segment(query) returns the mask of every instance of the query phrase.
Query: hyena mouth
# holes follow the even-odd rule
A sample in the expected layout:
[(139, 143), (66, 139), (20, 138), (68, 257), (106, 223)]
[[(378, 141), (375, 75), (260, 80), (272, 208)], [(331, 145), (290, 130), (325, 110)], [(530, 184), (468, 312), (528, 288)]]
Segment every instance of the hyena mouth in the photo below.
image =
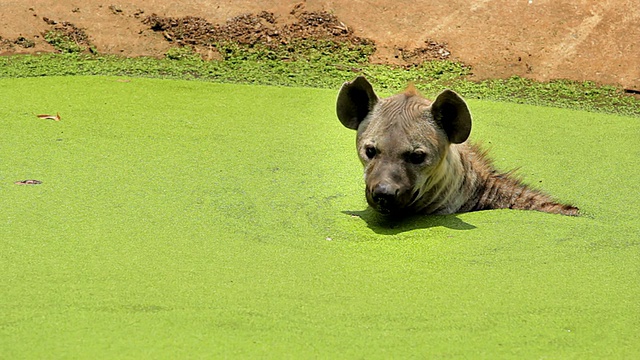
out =
[(398, 191), (394, 194), (380, 195), (368, 188), (366, 190), (366, 197), (368, 202), (371, 207), (381, 214), (385, 215), (396, 214), (400, 214), (406, 212), (419, 196), (419, 191), (412, 193), (410, 198), (408, 198), (408, 194), (398, 194)]

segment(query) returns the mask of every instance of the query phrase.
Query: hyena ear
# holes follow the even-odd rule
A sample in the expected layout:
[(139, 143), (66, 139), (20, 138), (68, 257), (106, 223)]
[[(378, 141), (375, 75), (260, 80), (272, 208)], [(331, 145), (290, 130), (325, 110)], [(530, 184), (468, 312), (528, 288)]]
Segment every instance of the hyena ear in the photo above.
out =
[(340, 90), (337, 100), (336, 109), (338, 118), (346, 128), (357, 130), (359, 125), (373, 108), (378, 101), (378, 98), (373, 89), (372, 85), (362, 76), (358, 76), (354, 81), (344, 83)]
[(433, 117), (436, 122), (446, 133), (450, 142), (458, 144), (464, 142), (469, 137), (471, 130), (472, 122), (470, 113), (466, 103), (458, 94), (450, 90), (445, 90), (439, 94), (431, 106), (431, 110)]

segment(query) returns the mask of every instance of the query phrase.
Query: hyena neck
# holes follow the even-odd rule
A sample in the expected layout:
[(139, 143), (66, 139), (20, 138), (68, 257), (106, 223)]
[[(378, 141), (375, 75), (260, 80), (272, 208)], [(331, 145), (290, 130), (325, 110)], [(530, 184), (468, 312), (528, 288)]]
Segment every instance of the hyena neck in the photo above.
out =
[(451, 145), (445, 156), (420, 189), (416, 201), (412, 205), (415, 211), (427, 214), (448, 214), (491, 209), (510, 209), (535, 210), (544, 212), (577, 216), (579, 211), (576, 207), (559, 203), (546, 194), (528, 187), (510, 173), (499, 172), (479, 147), (465, 143), (458, 145)]
[(463, 212), (480, 210), (509, 208), (510, 209), (535, 210), (544, 212), (568, 215), (578, 215), (578, 209), (574, 206), (559, 203), (543, 192), (530, 188), (511, 174), (497, 171), (484, 152), (476, 146), (464, 144), (457, 149), (461, 166), (464, 170), (461, 175), (463, 180), (459, 182), (458, 193), (464, 200), (461, 205), (456, 212)]

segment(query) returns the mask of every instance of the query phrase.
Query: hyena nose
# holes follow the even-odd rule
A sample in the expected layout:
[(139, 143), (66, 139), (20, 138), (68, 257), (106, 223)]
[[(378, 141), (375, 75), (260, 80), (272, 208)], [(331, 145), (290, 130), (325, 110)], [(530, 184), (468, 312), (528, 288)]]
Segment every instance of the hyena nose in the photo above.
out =
[(372, 200), (378, 205), (383, 208), (388, 208), (392, 207), (395, 203), (397, 195), (399, 190), (398, 188), (388, 184), (379, 184), (374, 187), (372, 194)]

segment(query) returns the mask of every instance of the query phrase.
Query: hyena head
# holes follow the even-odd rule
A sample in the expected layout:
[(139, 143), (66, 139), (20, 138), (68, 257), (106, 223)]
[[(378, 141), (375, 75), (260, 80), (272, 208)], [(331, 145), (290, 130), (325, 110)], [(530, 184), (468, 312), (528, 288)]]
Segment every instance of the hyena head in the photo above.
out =
[(417, 210), (412, 208), (416, 200), (424, 195), (420, 193), (428, 182), (439, 181), (445, 174), (447, 166), (443, 166), (451, 144), (457, 144), (466, 141), (471, 131), (471, 117), (467, 106), (463, 99), (453, 91), (445, 90), (432, 102), (420, 96), (415, 88), (410, 85), (405, 92), (391, 97), (382, 99), (378, 98), (369, 82), (363, 77), (358, 77), (353, 81), (345, 83), (340, 90), (337, 101), (337, 116), (344, 126), (357, 131), (356, 145), (359, 157), (364, 166), (364, 175), (366, 186), (366, 198), (371, 207), (384, 214), (396, 214)]

